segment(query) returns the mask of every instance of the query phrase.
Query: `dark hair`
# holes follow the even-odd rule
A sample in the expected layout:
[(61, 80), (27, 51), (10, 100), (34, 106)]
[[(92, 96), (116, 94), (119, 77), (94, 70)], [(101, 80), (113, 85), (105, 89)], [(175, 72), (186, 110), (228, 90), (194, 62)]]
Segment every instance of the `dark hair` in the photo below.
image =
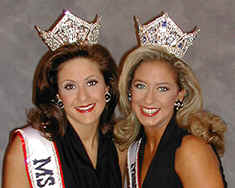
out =
[(118, 86), (117, 85), (118, 79), (118, 75), (117, 66), (114, 60), (108, 50), (104, 47), (98, 44), (92, 45), (85, 45), (69, 44), (61, 47), (53, 52), (49, 52), (44, 55), (41, 60), (35, 72), (34, 78), (33, 89), (33, 102), (37, 107), (32, 109), (28, 112), (28, 123), (34, 127), (44, 132), (48, 138), (54, 138), (57, 134), (63, 135), (67, 124), (67, 120), (63, 111), (60, 110), (56, 104), (52, 101), (56, 101), (56, 96), (58, 92), (57, 77), (58, 69), (60, 65), (69, 60), (80, 57), (89, 59), (93, 62), (98, 64), (105, 81), (105, 84), (109, 87), (109, 91), (111, 95), (111, 99), (106, 105), (102, 114), (100, 118), (100, 128), (103, 128), (105, 126), (110, 126), (111, 121), (113, 120), (114, 112), (117, 103), (119, 98)]

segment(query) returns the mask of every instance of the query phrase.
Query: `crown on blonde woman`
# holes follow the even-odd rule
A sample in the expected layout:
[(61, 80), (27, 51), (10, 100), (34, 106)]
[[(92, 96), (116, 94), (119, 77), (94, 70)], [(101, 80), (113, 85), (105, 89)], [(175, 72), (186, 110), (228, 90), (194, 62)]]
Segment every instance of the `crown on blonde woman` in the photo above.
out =
[(182, 58), (186, 52), (189, 46), (191, 46), (193, 41), (196, 37), (198, 33), (200, 30), (196, 27), (190, 32), (186, 33), (181, 30), (172, 20), (168, 15), (167, 13), (163, 13), (162, 16), (156, 18), (152, 21), (144, 25), (141, 25), (138, 18), (136, 16), (135, 18), (137, 25), (137, 35), (139, 42), (141, 46), (158, 46), (166, 48), (166, 49), (169, 53), (174, 55), (179, 58)]
[(100, 23), (101, 17), (96, 17), (92, 23), (89, 23), (79, 18), (72, 14), (67, 10), (64, 10), (63, 13), (58, 19), (55, 24), (54, 23), (48, 31), (44, 31), (39, 28), (40, 27), (35, 26), (36, 30), (38, 31), (39, 35), (43, 41), (48, 47), (51, 51), (54, 51), (60, 47), (64, 45), (73, 43), (84, 44), (82, 43), (89, 44), (96, 44), (98, 40), (100, 25), (101, 27)]

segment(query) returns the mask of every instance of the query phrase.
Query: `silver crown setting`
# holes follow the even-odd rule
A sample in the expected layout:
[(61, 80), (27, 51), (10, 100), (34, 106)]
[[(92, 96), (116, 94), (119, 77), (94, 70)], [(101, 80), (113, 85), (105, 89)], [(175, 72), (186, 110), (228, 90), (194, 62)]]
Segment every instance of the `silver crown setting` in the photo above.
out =
[(166, 49), (169, 53), (174, 55), (179, 58), (182, 58), (186, 52), (189, 46), (191, 46), (193, 41), (196, 37), (199, 31), (200, 31), (196, 26), (191, 32), (187, 33), (184, 33), (170, 18), (167, 13), (163, 13), (163, 15), (154, 19), (153, 21), (147, 24), (143, 25), (140, 24), (139, 19), (135, 17), (135, 19), (137, 23), (138, 29), (137, 33), (140, 45), (143, 46), (158, 46), (166, 48)]
[(55, 25), (52, 26), (48, 31), (44, 31), (39, 28), (40, 27), (35, 26), (36, 30), (38, 31), (39, 35), (43, 41), (48, 47), (51, 51), (54, 51), (60, 47), (66, 44), (76, 43), (96, 44), (98, 40), (100, 26), (101, 17), (96, 16), (95, 20), (91, 23), (89, 23), (79, 18), (72, 14), (67, 10), (64, 10), (62, 15)]

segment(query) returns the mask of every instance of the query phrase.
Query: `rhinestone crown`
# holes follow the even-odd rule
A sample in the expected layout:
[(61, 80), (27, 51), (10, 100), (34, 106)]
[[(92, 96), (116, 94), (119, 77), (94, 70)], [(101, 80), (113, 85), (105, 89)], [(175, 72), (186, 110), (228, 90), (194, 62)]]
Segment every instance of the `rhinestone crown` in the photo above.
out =
[(99, 31), (100, 27), (100, 23), (101, 17), (96, 17), (92, 23), (89, 23), (77, 17), (69, 12), (68, 10), (64, 10), (63, 13), (58, 19), (55, 24), (51, 26), (51, 27), (48, 31), (44, 31), (39, 28), (40, 27), (35, 26), (36, 30), (37, 30), (39, 35), (43, 41), (48, 47), (51, 51), (54, 51), (63, 45), (78, 42), (76, 43), (96, 44), (98, 40)]
[(196, 27), (190, 32), (186, 33), (183, 32), (169, 17), (167, 13), (163, 13), (162, 16), (156, 18), (152, 21), (144, 25), (141, 25), (138, 18), (136, 16), (135, 18), (137, 26), (137, 35), (139, 42), (141, 46), (149, 46), (147, 45), (156, 46), (160, 46), (166, 48), (169, 53), (173, 54), (177, 57), (179, 58), (183, 57), (186, 52), (188, 48), (188, 47), (192, 45), (192, 41), (196, 38), (197, 35), (200, 30)]

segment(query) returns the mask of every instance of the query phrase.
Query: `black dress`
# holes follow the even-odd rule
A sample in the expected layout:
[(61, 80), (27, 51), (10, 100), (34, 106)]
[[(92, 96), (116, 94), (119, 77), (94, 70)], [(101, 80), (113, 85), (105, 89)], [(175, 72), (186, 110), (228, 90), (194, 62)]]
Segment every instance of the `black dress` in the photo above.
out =
[[(180, 179), (175, 170), (175, 153), (177, 149), (181, 144), (182, 140), (183, 137), (188, 134), (187, 131), (178, 127), (175, 120), (175, 117), (173, 117), (170, 122), (165, 131), (161, 139), (157, 150), (153, 158), (145, 178), (143, 184), (142, 183), (142, 188), (150, 188), (154, 187), (163, 188), (179, 188), (183, 187), (183, 186)], [(140, 171), (141, 173), (141, 164), (142, 166), (144, 147), (146, 138), (144, 134), (143, 127), (141, 131), (141, 135), (143, 138), (143, 140), (140, 146), (139, 159), (139, 163)], [(224, 179), (223, 170), (221, 165), (221, 167), (221, 172), (223, 177)], [(227, 182), (226, 184), (225, 178), (224, 181), (225, 187), (227, 187)], [(218, 157), (219, 161), (221, 160)]]
[(65, 188), (111, 188), (121, 188), (122, 183), (121, 180), (121, 175), (118, 161), (118, 157), (116, 149), (113, 143), (110, 135), (104, 135), (100, 132), (99, 136), (99, 140), (96, 170), (93, 166), (78, 135), (77, 135), (72, 126), (68, 126), (65, 135), (62, 137), (58, 137), (55, 142), (58, 149), (59, 154), (64, 178)]

